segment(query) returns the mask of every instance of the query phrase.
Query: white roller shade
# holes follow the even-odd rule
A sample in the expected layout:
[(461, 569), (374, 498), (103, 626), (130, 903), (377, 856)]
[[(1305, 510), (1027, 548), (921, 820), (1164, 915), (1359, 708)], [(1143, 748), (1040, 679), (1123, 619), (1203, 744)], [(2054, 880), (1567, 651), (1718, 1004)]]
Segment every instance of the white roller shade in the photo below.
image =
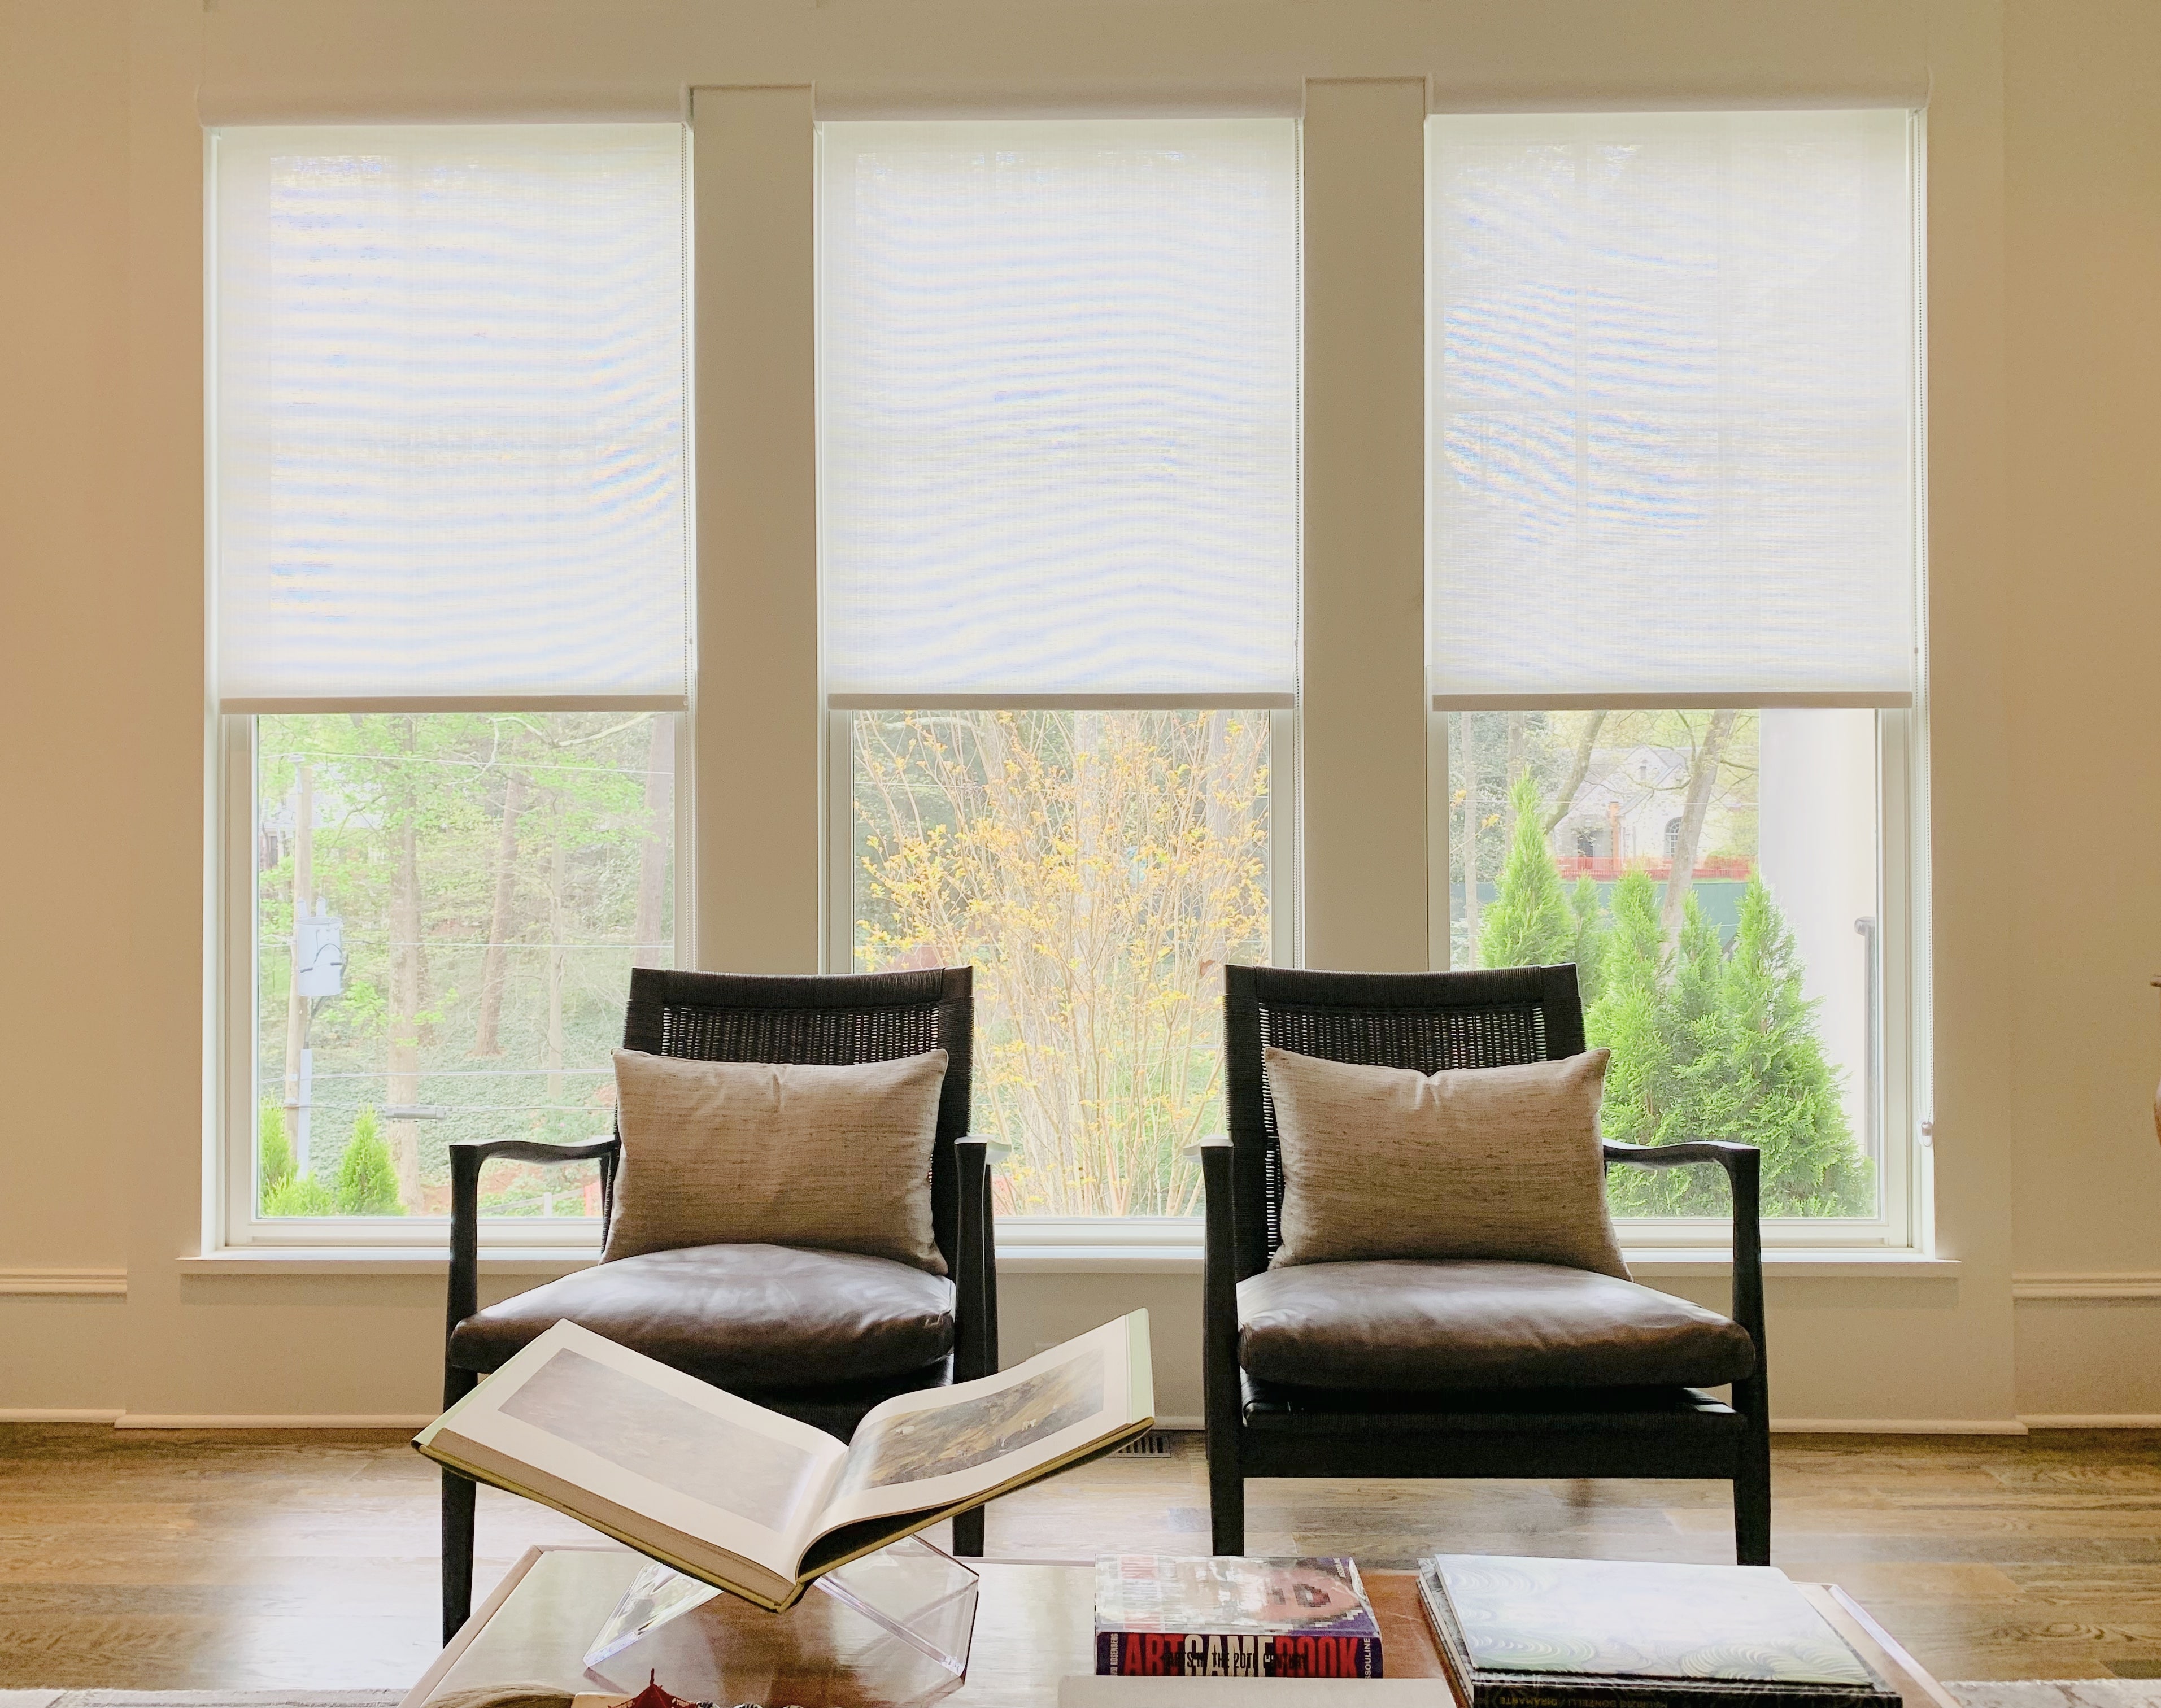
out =
[(821, 501), (826, 687), (835, 705), (960, 704), (1030, 696), (1195, 705), (1288, 705), (1295, 686), (1298, 532), (1296, 126), (1289, 120), (833, 123), (821, 127)]
[(680, 706), (687, 692), (684, 133), (675, 125), (229, 128), (216, 137), (215, 332), (216, 680), (224, 708), (239, 711), (465, 702)]
[(1916, 377), (1917, 268), (1912, 120), (1899, 111), (1439, 117), (1430, 121), (1432, 684), (1437, 704), (1904, 705), (1914, 689), (1917, 615)]

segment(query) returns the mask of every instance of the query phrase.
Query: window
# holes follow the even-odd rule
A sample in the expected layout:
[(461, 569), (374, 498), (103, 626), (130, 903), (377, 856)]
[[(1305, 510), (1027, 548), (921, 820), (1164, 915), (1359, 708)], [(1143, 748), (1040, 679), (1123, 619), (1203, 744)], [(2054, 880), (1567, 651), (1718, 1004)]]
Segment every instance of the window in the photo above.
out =
[[(1794, 1238), (1904, 1241), (1917, 1101), (1912, 846), (1921, 711), (1914, 135), (1903, 112), (1450, 117), (1431, 122), (1430, 670), (1448, 782), (1446, 958), (1458, 966), (1576, 962), (1591, 1044), (1612, 1048), (1604, 1121), (1609, 1138), (1638, 1143), (1731, 1137), (1765, 1150), (1764, 1209)], [(1681, 1170), (1614, 1175), (1616, 1212), (1649, 1219), (1631, 1237), (1686, 1237), (1688, 1221), (1724, 1213), (1724, 1185)]]
[[(251, 128), (216, 136), (213, 309), (216, 690), (223, 718), (228, 932), (227, 1239), (435, 1238), (415, 1223), (447, 1214), (446, 1143), (454, 1138), (591, 1138), (612, 1124), (608, 1049), (618, 1038), (628, 968), (675, 961), (676, 753), (689, 684), (683, 134), (676, 126)], [(591, 1240), (597, 1186), (590, 1172), (497, 1166), (485, 1179), (483, 1210), (518, 1236)]]
[(825, 687), (832, 724), (831, 964), (870, 969), (972, 961), (977, 969), (976, 1125), (1018, 1147), (997, 1186), (1008, 1216), (1193, 1216), (1199, 1185), (1183, 1146), (1221, 1127), (1219, 997), (1222, 964), (1284, 956), (1290, 927), (1289, 760), (1296, 687), (1298, 371), (1296, 128), (1286, 121), (829, 124), (821, 129), (821, 435)]

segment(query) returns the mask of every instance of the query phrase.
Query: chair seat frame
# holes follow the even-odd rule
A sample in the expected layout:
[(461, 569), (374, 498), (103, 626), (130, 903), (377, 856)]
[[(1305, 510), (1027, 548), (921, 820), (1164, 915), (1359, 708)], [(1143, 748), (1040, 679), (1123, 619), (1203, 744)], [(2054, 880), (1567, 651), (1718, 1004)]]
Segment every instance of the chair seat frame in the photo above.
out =
[[(1325, 1476), (1469, 1478), (1662, 1477), (1726, 1480), (1733, 1485), (1737, 1559), (1742, 1564), (1768, 1565), (1771, 1523), (1768, 1395), (1760, 1221), (1760, 1153), (1752, 1146), (1715, 1141), (1603, 1147), (1605, 1164), (1659, 1168), (1714, 1164), (1727, 1174), (1733, 1203), (1731, 1319), (1750, 1336), (1757, 1354), (1752, 1374), (1732, 1384), (1730, 1403), (1694, 1388), (1430, 1391), (1386, 1394), (1330, 1393), (1258, 1383), (1239, 1367), (1237, 1283), (1266, 1268), (1278, 1240), (1281, 1174), (1260, 1063), (1272, 1007), (1351, 1013), (1341, 1031), (1364, 1040), (1336, 1058), (1415, 1068), (1502, 1065), (1495, 1061), (1373, 1062), (1401, 1047), (1407, 1015), (1452, 1009), (1455, 1036), (1514, 1037), (1514, 1060), (1561, 1060), (1585, 1049), (1574, 966), (1416, 975), (1340, 974), (1234, 966), (1226, 969), (1226, 1070), (1232, 1133), (1200, 1146), (1205, 1191), (1204, 1385), (1213, 1550), (1220, 1555), (1243, 1553), (1245, 1478)], [(1480, 1015), (1509, 1014), (1510, 1023), (1486, 1027)], [(1370, 1028), (1354, 1017), (1360, 1009), (1381, 1017)]]

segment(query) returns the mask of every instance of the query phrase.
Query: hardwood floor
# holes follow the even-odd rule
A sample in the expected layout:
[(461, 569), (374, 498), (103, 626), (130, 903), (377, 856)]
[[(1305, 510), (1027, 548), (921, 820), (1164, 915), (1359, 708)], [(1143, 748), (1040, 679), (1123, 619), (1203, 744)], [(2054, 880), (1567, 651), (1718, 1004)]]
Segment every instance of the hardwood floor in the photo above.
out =
[[(90, 1425), (0, 1425), (0, 1688), (342, 1688), (405, 1685), (419, 1674), (435, 1648), (435, 1473), (398, 1436), (354, 1433), (133, 1433)], [(2020, 1438), (1775, 1437), (1774, 1560), (1794, 1575), (1842, 1583), (1940, 1679), (2161, 1675), (2161, 1435), (2130, 1432), (2059, 1432)], [(1341, 1481), (1250, 1484), (1248, 1546), (1257, 1552), (1350, 1553), (1370, 1567), (1407, 1566), (1434, 1549), (1730, 1561), (1730, 1508), (1719, 1485), (1671, 1482), (1425, 1483)], [(1187, 1437), (1172, 1456), (1104, 1461), (992, 1507), (987, 1544), (992, 1555), (1075, 1559), (1109, 1551), (1202, 1552), (1209, 1544), (1200, 1439)], [(546, 1509), (483, 1489), (480, 1519), (480, 1593), (531, 1543), (589, 1534)]]

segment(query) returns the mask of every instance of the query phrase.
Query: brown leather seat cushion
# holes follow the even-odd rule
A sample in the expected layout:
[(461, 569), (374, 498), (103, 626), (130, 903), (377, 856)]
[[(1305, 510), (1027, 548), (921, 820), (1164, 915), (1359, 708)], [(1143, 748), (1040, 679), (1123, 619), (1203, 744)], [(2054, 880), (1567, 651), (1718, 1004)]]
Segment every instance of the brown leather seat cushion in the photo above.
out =
[(721, 1388), (739, 1392), (825, 1388), (908, 1375), (940, 1362), (954, 1346), (954, 1289), (950, 1280), (885, 1258), (759, 1244), (705, 1246), (651, 1252), (596, 1265), (486, 1308), (460, 1324), (450, 1338), (449, 1359), (458, 1368), (491, 1372), (559, 1320), (567, 1320)]
[(1745, 1330), (1724, 1316), (1627, 1280), (1549, 1264), (1476, 1260), (1389, 1260), (1302, 1265), (1257, 1273), (1237, 1285), (1240, 1362), (1256, 1378), (1307, 1387), (1403, 1390), (1716, 1385), (1747, 1376), (1755, 1366), (1755, 1348)]

